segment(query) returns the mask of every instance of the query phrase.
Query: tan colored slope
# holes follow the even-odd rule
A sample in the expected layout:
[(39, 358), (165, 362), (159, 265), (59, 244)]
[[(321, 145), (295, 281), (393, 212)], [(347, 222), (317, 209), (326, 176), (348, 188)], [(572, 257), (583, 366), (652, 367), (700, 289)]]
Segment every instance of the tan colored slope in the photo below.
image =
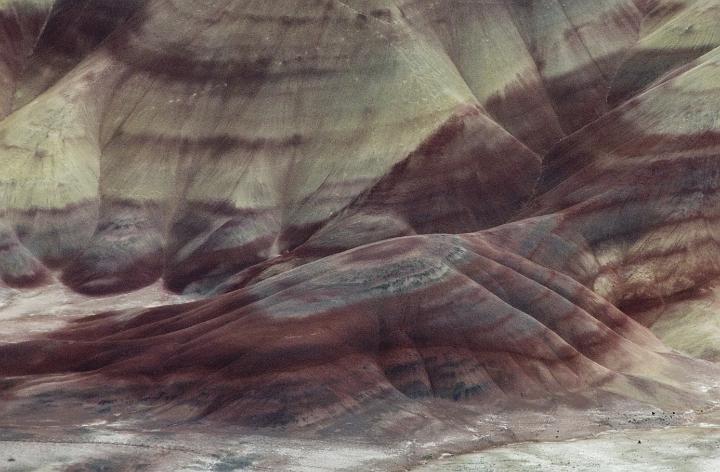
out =
[[(151, 282), (164, 272), (169, 285), (178, 290), (198, 278), (211, 285), (234, 272), (298, 246), (347, 207), (359, 205), (392, 228), (380, 233), (366, 226), (356, 245), (403, 233), (469, 231), (498, 224), (518, 210), (537, 173), (537, 157), (511, 136), (543, 150), (564, 135), (562, 122), (570, 120), (568, 131), (591, 119), (602, 108), (603, 66), (596, 65), (629, 46), (639, 11), (628, 1), (568, 8), (555, 1), (537, 9), (502, 3), (489, 7), (463, 3), (450, 10), (432, 2), (365, 1), (272, 3), (262, 2), (212, 2), (200, 8), (177, 1), (128, 2), (123, 9), (98, 1), (77, 12), (63, 3), (55, 5), (24, 71), (14, 101), (15, 113), (1, 124), (10, 167), (2, 190), (7, 222), (26, 249), (47, 265), (67, 266), (63, 279), (72, 286), (88, 291), (128, 289)], [(16, 260), (12, 271), (32, 280), (36, 264), (26, 267)], [(615, 40), (600, 47), (594, 36), (605, 31)], [(422, 167), (445, 177), (437, 183)], [(503, 197), (495, 190), (504, 182), (509, 184)], [(562, 85), (563, 76), (584, 78)], [(438, 209), (434, 215), (423, 214), (427, 205)], [(500, 55), (491, 44), (502, 44), (506, 52)], [(56, 130), (43, 137), (42, 128)], [(391, 193), (393, 204), (381, 200)]]
[(546, 159), (537, 197), (528, 213), (541, 218), (549, 213), (556, 213), (553, 234), (568, 236), (585, 256), (561, 259), (551, 252), (536, 255), (546, 264), (573, 274), (577, 280), (583, 280), (598, 293), (618, 304), (669, 296), (682, 291), (702, 286), (715, 278), (720, 271), (718, 252), (718, 193), (720, 164), (717, 160), (720, 131), (717, 110), (720, 106), (720, 49), (716, 49), (689, 65), (687, 69), (628, 102), (558, 145)]
[[(63, 281), (78, 289), (91, 292), (133, 289), (161, 277), (177, 291), (197, 282), (200, 289), (214, 286), (231, 274), (300, 247), (312, 258), (390, 237), (419, 233), (473, 231), (502, 223), (517, 211), (531, 189), (537, 170), (537, 157), (494, 121), (490, 96), (535, 67), (525, 104), (541, 104), (539, 109), (514, 108), (509, 97), (500, 100), (515, 120), (531, 116), (546, 129), (572, 116), (561, 113), (564, 107), (588, 121), (587, 106), (603, 110), (603, 104), (586, 94), (602, 96), (618, 56), (629, 46), (643, 14), (645, 38), (697, 19), (699, 29), (708, 29), (697, 13), (714, 2), (691, 3), (676, 11), (621, 1), (587, 5), (544, 2), (542, 8), (500, 3), (482, 10), (470, 2), (448, 10), (433, 2), (296, 2), (297, 8), (264, 2), (213, 2), (200, 9), (181, 2), (157, 0), (137, 4), (137, 12), (115, 25), (94, 50), (56, 83), (1, 122), (3, 158), (8, 171), (0, 179), (8, 249), (4, 262), (5, 282), (41, 280), (43, 264), (63, 268)], [(562, 143), (550, 155), (541, 189), (563, 181), (599, 155), (597, 143), (612, 157), (610, 167), (619, 165), (615, 145), (633, 148), (637, 132), (653, 136), (679, 126), (683, 135), (715, 129), (712, 120), (712, 73), (691, 73), (710, 89), (684, 94), (674, 94), (675, 86), (613, 112)], [(582, 184), (581, 190), (565, 191), (577, 182), (569, 178), (560, 198), (580, 201), (600, 188)], [(539, 212), (554, 212), (567, 206), (543, 195)], [(508, 47), (507, 55), (486, 48), (494, 40)], [(596, 40), (607, 33), (613, 41)]]
[[(11, 171), (2, 177), (1, 193), (7, 224), (15, 228), (23, 245), (44, 263), (65, 267), (64, 281), (84, 291), (123, 290), (150, 283), (165, 271), (169, 285), (178, 290), (199, 277), (220, 278), (300, 244), (323, 224), (390, 173), (394, 166), (420, 149), (434, 134), (459, 118), (464, 125), (494, 135), (496, 140), (457, 148), (455, 157), (437, 151), (430, 156), (444, 172), (443, 159), (454, 166), (474, 166), (479, 170), (460, 177), (462, 185), (491, 186), (500, 181), (516, 180), (513, 191), (494, 205), (471, 203), (464, 230), (495, 224), (519, 208), (537, 172), (537, 157), (486, 116), (445, 52), (410, 27), (401, 17), (379, 18), (341, 2), (296, 2), (296, 10), (287, 4), (260, 2), (211, 2), (200, 9), (184, 2), (154, 0), (145, 4), (54, 85), (1, 122), (3, 158)], [(483, 176), (484, 159), (500, 170)], [(510, 157), (503, 171), (497, 148)], [(401, 213), (396, 224), (415, 230)], [(441, 140), (460, 139), (456, 128)]]
[(713, 0), (704, 1), (661, 1), (654, 7), (643, 20), (639, 40), (628, 53), (614, 78), (608, 98), (610, 105), (617, 105), (648, 88), (664, 75), (692, 61), (720, 45), (720, 2)]
[[(32, 40), (32, 47), (26, 51), (23, 67), (18, 71), (17, 86), (14, 92), (13, 110), (21, 108), (52, 86), (75, 67), (89, 54), (105, 41), (110, 34), (122, 24), (144, 4), (146, 0), (93, 0), (87, 1), (65, 0), (35, 0), (35, 3), (47, 5), (47, 13), (42, 19), (41, 28)], [(16, 4), (24, 5), (21, 11), (34, 1), (15, 1)]]
[(660, 300), (650, 307), (636, 306), (631, 312), (633, 317), (651, 329), (653, 333), (667, 345), (690, 356), (716, 362), (720, 362), (720, 318), (718, 314), (720, 307), (718, 295), (718, 287), (713, 284), (708, 288), (681, 294), (676, 297), (665, 300)]
[(32, 53), (41, 32), (50, 13), (54, 0), (0, 0), (0, 7), (0, 57), (0, 118), (6, 116), (13, 108), (14, 97), (22, 71), (26, 67), (28, 58)]
[(396, 2), (413, 26), (439, 42), (475, 95), (493, 117), (519, 139), (538, 152), (545, 152), (558, 140), (598, 117), (607, 110), (605, 100), (611, 79), (624, 54), (636, 41), (643, 12), (630, 0), (594, 2), (585, 1), (563, 2), (555, 0), (528, 2), (503, 1), (485, 2), (423, 0)]

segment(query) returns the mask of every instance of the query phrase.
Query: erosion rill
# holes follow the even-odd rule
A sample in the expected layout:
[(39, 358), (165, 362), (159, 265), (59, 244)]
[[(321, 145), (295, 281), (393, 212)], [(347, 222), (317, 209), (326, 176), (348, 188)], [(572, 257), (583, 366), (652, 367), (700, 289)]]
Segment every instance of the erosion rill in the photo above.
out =
[[(611, 419), (635, 411), (681, 411), (692, 416), (718, 400), (720, 339), (714, 291), (720, 269), (720, 0), (343, 0), (0, 0), (0, 323), (10, 328), (0, 330), (0, 465), (4, 443), (25, 440), (75, 442), (89, 429), (132, 432), (155, 454), (145, 460), (150, 470), (187, 470), (158, 452), (171, 443), (141, 436), (162, 428), (183, 440), (199, 432), (219, 441), (229, 437), (264, 437), (266, 441), (310, 440), (389, 445), (396, 452), (364, 463), (324, 462), (330, 470), (393, 470), (446, 450), (458, 451), (545, 436), (517, 418), (575, 418), (575, 431), (557, 431), (556, 439), (623, 425)], [(293, 459), (274, 463), (269, 452), (237, 467), (303, 470)], [(103, 470), (135, 470), (127, 458)], [(405, 441), (426, 441), (425, 447), (401, 448)]]

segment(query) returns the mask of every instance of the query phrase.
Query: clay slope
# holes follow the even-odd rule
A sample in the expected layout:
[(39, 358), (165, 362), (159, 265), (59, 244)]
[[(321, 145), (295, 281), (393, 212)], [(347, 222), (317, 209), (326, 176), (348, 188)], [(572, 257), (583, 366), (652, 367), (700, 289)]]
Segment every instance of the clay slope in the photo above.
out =
[(544, 153), (561, 138), (597, 118), (607, 111), (606, 98), (613, 75), (625, 54), (637, 41), (642, 19), (648, 12), (648, 7), (631, 0), (615, 0), (603, 2), (547, 0), (529, 2), (510, 0), (489, 2), (420, 0), (397, 2), (411, 24), (435, 39), (447, 53), (470, 88), (492, 116), (515, 136), (537, 152)]
[[(6, 239), (13, 248), (2, 265), (3, 281), (14, 285), (41, 281), (44, 267), (62, 269), (62, 280), (79, 291), (94, 293), (128, 290), (153, 282), (163, 274), (168, 287), (181, 291), (192, 281), (211, 287), (227, 275), (295, 247), (385, 178), (398, 187), (393, 205), (374, 217), (393, 222), (385, 236), (437, 231), (450, 232), (493, 226), (508, 219), (526, 198), (539, 169), (539, 158), (487, 115), (445, 53), (399, 17), (382, 18), (340, 2), (212, 2), (199, 9), (182, 2), (155, 0), (141, 3), (71, 70), (32, 100), (16, 98), (17, 109), (0, 124), (5, 172), (0, 182)], [(417, 168), (417, 161), (432, 161), (432, 176)], [(59, 21), (65, 4), (57, 4), (48, 24)], [(419, 198), (412, 186), (422, 187), (425, 198)], [(52, 45), (62, 44), (62, 39), (46, 38)]]
[[(682, 27), (710, 32), (705, 20), (718, 2), (544, 2), (541, 10), (525, 2), (495, 2), (485, 10), (471, 1), (443, 9), (435, 2), (228, 2), (197, 9), (180, 2), (148, 1), (58, 82), (0, 122), (8, 178), (0, 176), (7, 238), (0, 261), (6, 283), (36, 283), (48, 266), (60, 268), (64, 282), (86, 293), (130, 289), (161, 277), (173, 290), (215, 290), (217, 295), (189, 304), (91, 316), (55, 333), (19, 343), (0, 344), (0, 371), (5, 377), (6, 414), (17, 419), (41, 406), (52, 416), (69, 407), (95, 418), (98, 396), (115, 402), (104, 414), (172, 422), (205, 419), (252, 426), (331, 426), (348, 419), (391, 433), (399, 421), (419, 421), (439, 399), (510, 409), (546, 401), (631, 399), (661, 405), (692, 405), (703, 396), (699, 385), (718, 374), (716, 367), (675, 354), (622, 310), (705, 286), (719, 276), (716, 222), (720, 99), (720, 49), (687, 54), (670, 65), (663, 54), (645, 54), (642, 68), (633, 65), (640, 51)], [(470, 46), (499, 38), (516, 61)], [(167, 14), (183, 27), (165, 27)], [(200, 24), (196, 36), (179, 35)], [(541, 164), (535, 151), (548, 148)], [(601, 46), (592, 38), (613, 38)]]
[(526, 213), (538, 215), (559, 212), (562, 216), (556, 234), (571, 234), (576, 244), (593, 254), (584, 267), (570, 266), (552, 254), (534, 256), (546, 266), (560, 268), (615, 303), (657, 299), (702, 286), (717, 277), (719, 272), (717, 196), (720, 165), (717, 160), (720, 125), (715, 118), (720, 104), (720, 85), (717, 74), (720, 64), (720, 49), (716, 49), (688, 65), (674, 76), (621, 106), (560, 144), (545, 158), (543, 174), (534, 203)]
[[(398, 404), (425, 398), (467, 399), (509, 407), (519, 402), (559, 396), (574, 402), (591, 390), (670, 404), (689, 401), (684, 382), (701, 378), (685, 375), (682, 359), (674, 359), (652, 334), (597, 295), (570, 278), (515, 255), (479, 234), (464, 236), (412, 236), (366, 246), (310, 264), (250, 287), (206, 301), (154, 309), (138, 314), (108, 314), (84, 320), (47, 339), (0, 347), (5, 375), (81, 373), (62, 382), (64, 394), (92, 398), (140, 395), (145, 405), (154, 408), (152, 417), (176, 421), (206, 418), (252, 426), (327, 424), (353, 414), (377, 414), (387, 422), (397, 415)], [(162, 385), (162, 398), (152, 395)], [(92, 399), (86, 408), (96, 408)], [(126, 413), (121, 407), (111, 413)]]
[[(476, 231), (503, 223), (516, 213), (529, 194), (537, 176), (539, 156), (564, 137), (605, 113), (612, 82), (622, 59), (634, 47), (646, 17), (657, 23), (663, 6), (623, 0), (607, 2), (442, 2), (366, 1), (344, 2), (212, 2), (199, 9), (168, 0), (122, 2), (14, 1), (4, 3), (8, 58), (14, 91), (5, 99), (9, 115), (0, 125), (7, 173), (0, 182), (3, 239), (13, 248), (0, 265), (1, 278), (9, 285), (35, 284), (47, 279), (47, 270), (61, 269), (61, 279), (78, 291), (97, 294), (135, 289), (162, 277), (172, 290), (208, 290), (234, 273), (297, 247), (315, 235), (323, 255), (390, 237), (421, 233)], [(681, 16), (696, 18), (676, 8), (665, 16), (663, 25)], [(354, 240), (326, 242), (351, 231)]]

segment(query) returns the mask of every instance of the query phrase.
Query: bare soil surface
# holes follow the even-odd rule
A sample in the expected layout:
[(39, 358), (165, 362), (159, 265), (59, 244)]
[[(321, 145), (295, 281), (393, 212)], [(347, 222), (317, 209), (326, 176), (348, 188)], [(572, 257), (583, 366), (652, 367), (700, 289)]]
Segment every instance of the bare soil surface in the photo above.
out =
[(664, 429), (606, 432), (591, 438), (554, 442), (521, 443), (456, 457), (446, 457), (411, 470), (417, 472), (498, 472), (526, 470), (568, 472), (588, 472), (601, 470), (607, 472), (640, 470), (651, 472), (714, 472), (720, 469), (720, 424), (700, 423), (692, 426), (670, 427)]

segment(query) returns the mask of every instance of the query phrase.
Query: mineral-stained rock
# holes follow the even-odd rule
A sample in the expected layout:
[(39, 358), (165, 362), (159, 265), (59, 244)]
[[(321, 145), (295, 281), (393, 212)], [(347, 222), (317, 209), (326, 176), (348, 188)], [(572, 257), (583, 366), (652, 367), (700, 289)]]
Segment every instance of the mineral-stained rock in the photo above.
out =
[(618, 0), (598, 2), (579, 1), (569, 2), (560, 0), (476, 2), (459, 1), (441, 2), (427, 0), (398, 2), (411, 23), (424, 30), (430, 30), (444, 48), (475, 95), (493, 116), (512, 133), (536, 151), (544, 152), (563, 136), (576, 130), (607, 111), (606, 98), (612, 77), (624, 54), (636, 41), (644, 11), (631, 0)]
[(720, 103), (720, 83), (717, 79), (720, 68), (720, 50), (714, 50), (689, 65), (687, 69), (614, 110), (558, 145), (544, 160), (544, 170), (531, 211), (538, 216), (558, 211), (563, 217), (556, 230), (592, 255), (591, 269), (570, 268), (564, 264), (578, 258), (567, 258), (561, 263), (557, 255), (535, 256), (542, 264), (563, 269), (615, 303), (660, 298), (703, 285), (720, 275), (720, 260), (717, 253), (718, 216), (717, 212), (720, 163), (717, 159), (720, 125), (716, 118)]
[[(638, 306), (706, 287), (720, 275), (717, 237), (720, 61), (714, 21), (720, 5), (716, 0), (677, 2), (663, 0), (440, 2), (426, 0), (212, 1), (149, 0), (129, 3), (119, 11), (102, 1), (72, 16), (67, 3), (0, 2), (6, 45), (0, 57), (0, 78), (24, 93), (0, 95), (6, 116), (0, 123), (0, 278), (11, 286), (42, 284), (57, 274), (72, 289), (95, 295), (137, 289), (161, 278), (170, 290), (214, 294), (194, 303), (90, 316), (52, 333), (0, 347), (0, 373), (8, 378), (6, 413), (14, 415), (37, 408), (40, 394), (74, 405), (99, 395), (142, 403), (153, 420), (212, 420), (252, 426), (339, 424), (346, 417), (397, 421), (406, 407), (416, 414), (438, 399), (514, 408), (527, 402), (632, 399), (664, 405), (691, 404), (701, 396), (697, 380), (718, 375), (715, 367), (675, 354), (632, 317)], [(66, 47), (65, 21), (69, 30), (87, 33), (74, 47)], [(86, 32), (84, 16), (108, 18)], [(49, 84), (27, 72), (47, 67)]]
[[(24, 232), (17, 237), (41, 261), (64, 270), (63, 280), (82, 291), (117, 291), (148, 282), (161, 274), (156, 265), (142, 269), (141, 265), (162, 259), (166, 283), (175, 291), (199, 281), (211, 287), (232, 273), (299, 245), (335, 216), (376, 188), (403, 186), (381, 210), (414, 232), (474, 230), (500, 223), (517, 211), (532, 189), (540, 159), (487, 115), (443, 50), (399, 16), (387, 20), (340, 2), (232, 2), (211, 2), (199, 9), (184, 2), (155, 1), (135, 3), (134, 13), (105, 11), (107, 15), (128, 20), (112, 23), (114, 30), (56, 83), (0, 123), (0, 141), (8, 171), (0, 179), (0, 194), (7, 224)], [(136, 243), (96, 255), (112, 227), (126, 227), (126, 210), (117, 207), (132, 207), (156, 221), (134, 225)], [(436, 208), (428, 215), (422, 200), (404, 194), (419, 187)], [(68, 38), (56, 32), (48, 47), (59, 48)], [(47, 23), (52, 26), (68, 15), (63, 9)], [(130, 268), (139, 268), (144, 275), (131, 281)], [(446, 177), (442, 182), (424, 176), (439, 173)], [(202, 34), (188, 36), (187, 31), (201, 28)], [(111, 8), (101, 1), (96, 9)]]
[[(85, 372), (80, 389), (102, 391), (104, 387), (95, 383), (98, 373), (130, 390), (143, 391), (151, 378), (169, 395), (161, 400), (165, 417), (188, 419), (208, 417), (250, 426), (321, 423), (386, 402), (390, 405), (430, 397), (498, 402), (505, 405), (554, 395), (581, 396), (590, 388), (654, 401), (680, 401), (684, 375), (680, 364), (650, 332), (570, 277), (547, 269), (491, 243), (480, 234), (464, 236), (438, 235), (399, 238), (366, 246), (317, 261), (242, 290), (193, 304), (158, 308), (130, 317), (111, 314), (83, 321), (49, 339), (0, 347), (6, 375)], [(77, 389), (78, 377), (64, 388)]]
[(656, 2), (648, 11), (641, 28), (639, 41), (631, 48), (614, 78), (608, 98), (609, 105), (616, 105), (640, 93), (665, 75), (681, 68), (700, 56), (720, 46), (720, 31), (717, 27), (720, 16), (720, 6), (715, 2), (670, 1), (666, 0)]

